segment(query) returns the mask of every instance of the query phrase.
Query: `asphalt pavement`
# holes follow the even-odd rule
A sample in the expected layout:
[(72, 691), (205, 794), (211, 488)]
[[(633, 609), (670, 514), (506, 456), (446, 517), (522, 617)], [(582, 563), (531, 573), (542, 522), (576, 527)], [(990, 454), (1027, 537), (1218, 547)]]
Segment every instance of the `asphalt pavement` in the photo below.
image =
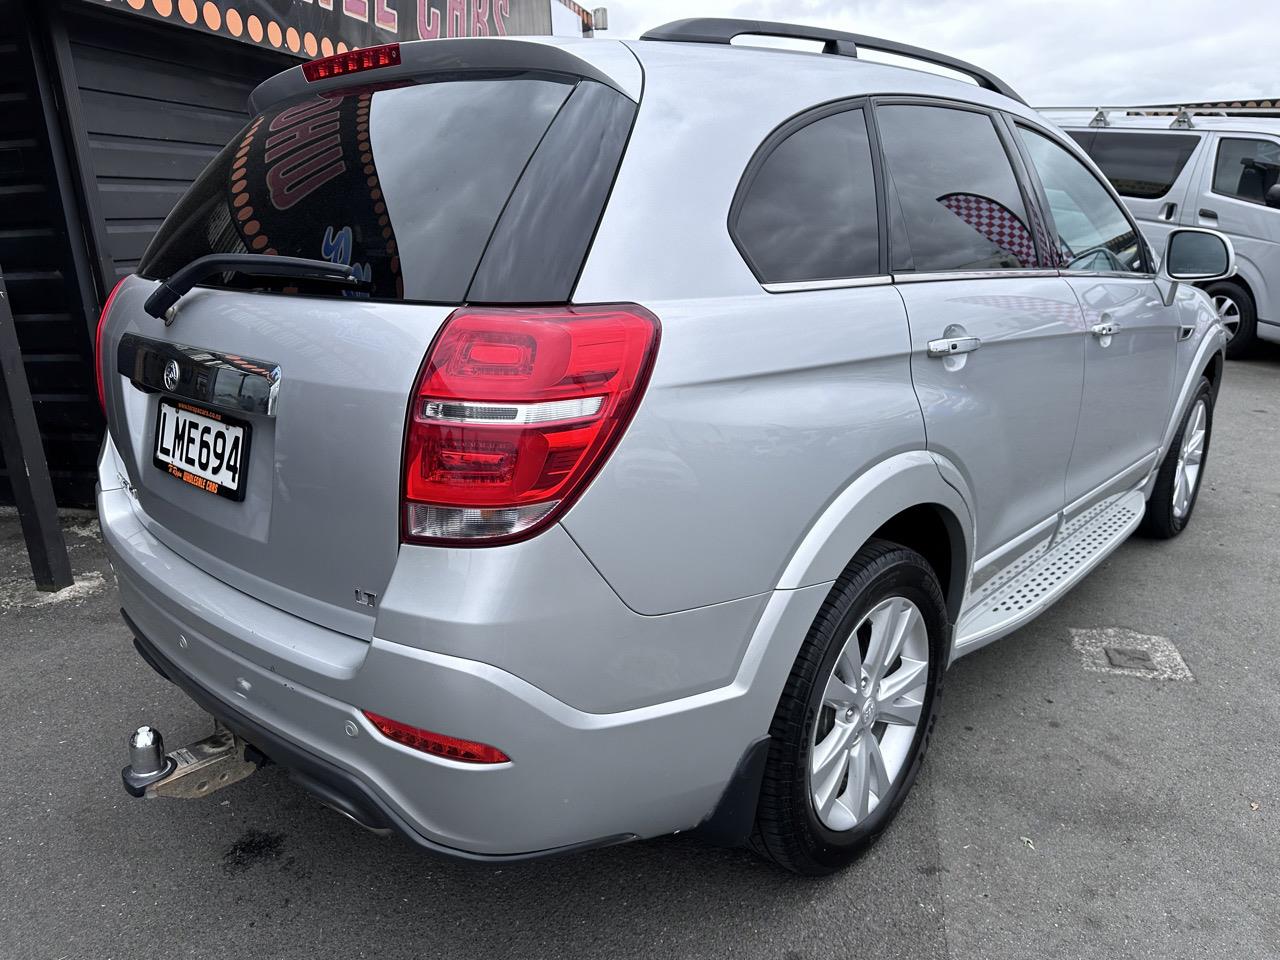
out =
[[(1272, 958), (1280, 952), (1280, 352), (1268, 349), (1256, 360), (1227, 364), (1205, 482), (1191, 527), (1171, 543), (1131, 540), (1058, 605), (1027, 628), (958, 662), (948, 675), (941, 721), (919, 781), (896, 823), (854, 869), (818, 882), (783, 874), (745, 851), (719, 850), (685, 837), (643, 842), (559, 860), (494, 867), (433, 859), (403, 841), (369, 835), (312, 800), (275, 767), (199, 801), (136, 801), (124, 795), (119, 778), (127, 732), (144, 720), (159, 726), (171, 748), (209, 732), (205, 715), (135, 656), (92, 517), (64, 518), (78, 586), (55, 596), (34, 592), (15, 514), (0, 519), (0, 958), (521, 958), (935, 958)], [(1150, 637), (1168, 641), (1182, 657), (1191, 679), (1155, 679), (1141, 664)], [(1087, 669), (1083, 648), (1096, 636), (1110, 637), (1133, 669), (1119, 674)]]

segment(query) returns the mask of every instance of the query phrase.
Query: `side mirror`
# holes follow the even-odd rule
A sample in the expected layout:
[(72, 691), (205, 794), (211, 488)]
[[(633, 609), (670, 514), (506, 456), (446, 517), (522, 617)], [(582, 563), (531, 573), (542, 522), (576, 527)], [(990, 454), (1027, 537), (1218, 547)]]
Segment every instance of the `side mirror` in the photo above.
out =
[(1265, 205), (1272, 208), (1280, 208), (1280, 182), (1270, 187), (1265, 194)]
[(1178, 282), (1201, 282), (1217, 280), (1232, 276), (1236, 271), (1235, 255), (1231, 240), (1217, 231), (1195, 228), (1179, 228), (1171, 232), (1160, 268), (1160, 275), (1167, 280)]

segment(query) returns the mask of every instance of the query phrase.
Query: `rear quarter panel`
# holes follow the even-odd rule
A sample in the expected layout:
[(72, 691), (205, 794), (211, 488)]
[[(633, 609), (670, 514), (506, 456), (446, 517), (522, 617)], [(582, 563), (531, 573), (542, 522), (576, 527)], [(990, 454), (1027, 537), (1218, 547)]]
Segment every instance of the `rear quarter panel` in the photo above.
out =
[(641, 613), (658, 614), (771, 591), (811, 525), (852, 479), (881, 460), (924, 446), (923, 424), (909, 371), (910, 339), (904, 305), (895, 289), (888, 287), (647, 303), (663, 321), (663, 343), (648, 391), (630, 430), (599, 477), (562, 523), (627, 604)]
[[(732, 242), (726, 221), (741, 174), (758, 146), (777, 125), (818, 104), (885, 91), (954, 97), (1006, 107), (1008, 101), (967, 84), (843, 58), (692, 44), (632, 43), (645, 71), (645, 88), (630, 144), (575, 295), (576, 302), (634, 301), (653, 311), (663, 323), (662, 342), (650, 386), (630, 428), (605, 468), (562, 523), (628, 606), (652, 615), (772, 591), (809, 533), (854, 479), (902, 452), (925, 449), (924, 426), (910, 374), (910, 332), (902, 297), (890, 286), (770, 294), (762, 289)], [(833, 579), (852, 551), (833, 569), (821, 567)]]

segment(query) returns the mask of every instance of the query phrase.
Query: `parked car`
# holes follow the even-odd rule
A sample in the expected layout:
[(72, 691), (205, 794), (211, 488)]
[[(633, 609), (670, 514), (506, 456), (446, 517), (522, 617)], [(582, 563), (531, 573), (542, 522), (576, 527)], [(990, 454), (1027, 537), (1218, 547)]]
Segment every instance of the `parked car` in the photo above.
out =
[(1245, 356), (1258, 339), (1280, 343), (1280, 119), (1257, 116), (1211, 116), (1182, 113), (1175, 117), (1129, 115), (1120, 109), (1062, 118), (1057, 121), (1083, 147), (1123, 197), (1150, 240), (1158, 249), (1177, 226), (1195, 225), (1219, 230), (1230, 238), (1237, 253), (1238, 274), (1204, 284), (1229, 334), (1228, 357)]
[[(891, 820), (921, 768), (948, 664), (1031, 621), (1136, 530), (1173, 538), (1192, 517), (1209, 443), (1227, 334), (1197, 283), (1232, 274), (1231, 243), (1210, 230), (1174, 229), (1158, 267), (1134, 220), (1083, 152), (990, 73), (940, 54), (846, 33), (752, 21), (692, 20), (665, 25), (638, 41), (442, 40), (360, 51), (294, 68), (262, 84), (251, 100), (255, 117), (199, 178), (103, 311), (97, 356), (110, 431), (101, 456), (100, 514), (126, 617), (142, 656), (224, 724), (349, 818), (447, 854), (489, 861), (543, 855), (694, 829), (720, 842), (747, 842), (785, 868), (814, 875), (847, 865)], [(976, 83), (856, 59), (858, 48), (880, 49), (968, 73)], [(820, 40), (823, 54), (729, 45), (747, 33)], [(125, 769), (135, 792), (154, 774)]]

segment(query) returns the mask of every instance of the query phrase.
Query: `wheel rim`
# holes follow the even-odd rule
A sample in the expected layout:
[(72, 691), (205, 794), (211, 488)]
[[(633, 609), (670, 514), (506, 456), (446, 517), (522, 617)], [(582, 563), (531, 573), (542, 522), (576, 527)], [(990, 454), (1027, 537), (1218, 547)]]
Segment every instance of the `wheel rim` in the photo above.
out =
[(1230, 296), (1217, 295), (1212, 298), (1212, 304), (1220, 321), (1226, 329), (1228, 334), (1228, 342), (1236, 336), (1241, 320), (1240, 307)]
[(1207, 405), (1204, 399), (1199, 399), (1193, 408), (1183, 432), (1178, 461), (1173, 498), (1173, 512), (1175, 519), (1185, 519), (1191, 508), (1201, 475), (1207, 438)]
[(826, 828), (843, 832), (861, 823), (876, 809), (906, 765), (922, 716), (929, 675), (929, 646), (927, 626), (918, 607), (905, 597), (891, 597), (876, 605), (849, 634), (826, 682), (809, 754), (809, 786), (815, 813)]

